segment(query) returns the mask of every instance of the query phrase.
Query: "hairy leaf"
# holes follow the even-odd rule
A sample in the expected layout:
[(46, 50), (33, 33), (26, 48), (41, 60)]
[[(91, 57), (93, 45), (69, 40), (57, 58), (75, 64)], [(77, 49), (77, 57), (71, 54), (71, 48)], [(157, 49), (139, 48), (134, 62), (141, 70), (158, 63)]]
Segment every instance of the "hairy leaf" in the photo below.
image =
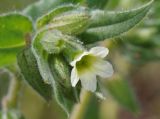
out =
[(12, 64), (16, 62), (16, 56), (18, 52), (23, 48), (21, 47), (17, 47), (13, 48), (0, 48), (0, 67), (1, 67)]
[(24, 46), (26, 38), (28, 38), (28, 37), (31, 33), (33, 29), (32, 23), (29, 18), (20, 14), (16, 13), (10, 13), (12, 14), (7, 14), (0, 16), (0, 48), (8, 48)]
[(91, 21), (90, 28), (85, 31), (85, 32), (80, 35), (79, 36), (81, 40), (82, 41), (86, 44), (93, 43), (99, 41), (105, 40), (105, 39), (117, 36), (131, 29), (132, 28), (143, 19), (149, 10), (153, 2), (153, 0), (151, 1), (145, 5), (139, 8), (132, 10), (120, 12), (110, 12), (99, 10), (93, 10), (91, 13)]
[(38, 69), (37, 62), (31, 50), (31, 48), (25, 48), (25, 49), (20, 52), (22, 53), (19, 53), (17, 57), (18, 61), (18, 63), (20, 70), (24, 77), (24, 78), (27, 82), (27, 83), (31, 85), (33, 89), (35, 89), (42, 97), (48, 101), (49, 100), (51, 100), (52, 96), (52, 90), (51, 86), (45, 83), (42, 78), (40, 74)]
[(12, 14), (7, 14), (0, 16), (0, 60), (0, 67), (7, 65), (9, 65), (16, 62), (16, 54), (21, 50), (25, 43), (25, 40), (27, 40), (33, 30), (32, 23), (29, 19), (29, 18), (20, 14), (16, 13), (10, 13)]

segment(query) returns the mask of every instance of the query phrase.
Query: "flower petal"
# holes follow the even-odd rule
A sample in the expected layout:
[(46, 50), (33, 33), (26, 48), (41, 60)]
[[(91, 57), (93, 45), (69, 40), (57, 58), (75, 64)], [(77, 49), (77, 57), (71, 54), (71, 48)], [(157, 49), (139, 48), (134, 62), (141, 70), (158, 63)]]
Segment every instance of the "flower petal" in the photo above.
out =
[(80, 76), (81, 83), (83, 88), (90, 91), (95, 92), (97, 87), (97, 83), (96, 76), (95, 74), (87, 73), (84, 75)]
[(85, 52), (87, 51), (84, 52), (81, 54), (70, 63), (71, 66), (75, 66), (76, 62), (80, 61), (84, 56), (89, 54), (89, 52)]
[(114, 71), (113, 72), (113, 68), (111, 64), (107, 61), (101, 60), (97, 60), (99, 61), (95, 62), (94, 66), (95, 70), (95, 73), (103, 78), (107, 78), (112, 76)]
[(73, 87), (75, 87), (79, 80), (79, 79), (76, 67), (74, 67), (71, 72), (71, 83)]
[(95, 47), (90, 49), (90, 53), (94, 55), (95, 56), (101, 57), (102, 58), (106, 57), (109, 52), (108, 48), (102, 47)]

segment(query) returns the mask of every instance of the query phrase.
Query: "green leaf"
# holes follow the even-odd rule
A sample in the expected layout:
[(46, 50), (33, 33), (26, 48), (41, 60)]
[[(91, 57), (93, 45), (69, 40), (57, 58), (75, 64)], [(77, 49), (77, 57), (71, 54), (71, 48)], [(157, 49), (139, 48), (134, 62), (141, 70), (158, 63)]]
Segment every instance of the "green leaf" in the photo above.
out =
[(16, 62), (16, 56), (18, 52), (23, 48), (21, 47), (16, 47), (14, 48), (0, 48), (0, 67), (4, 67), (3, 66), (12, 64)]
[(29, 18), (20, 14), (16, 13), (10, 13), (12, 14), (7, 14), (0, 16), (0, 60), (0, 67), (7, 65), (8, 65), (12, 64), (16, 62), (16, 54), (21, 50), (25, 43), (25, 41), (30, 35), (33, 30), (32, 23), (29, 19)]
[(86, 44), (93, 43), (99, 41), (105, 40), (105, 39), (117, 36), (125, 32), (126, 32), (132, 28), (143, 19), (151, 7), (153, 0), (143, 6), (139, 8), (132, 10), (120, 12), (110, 12), (99, 10), (93, 10), (91, 13), (91, 21), (90, 28), (85, 31), (85, 32), (80, 35), (79, 36), (81, 40), (82, 41)]
[(18, 64), (21, 72), (24, 78), (31, 87), (32, 85), (32, 88), (36, 90), (42, 97), (48, 101), (52, 99), (52, 90), (51, 86), (45, 83), (42, 78), (40, 74), (37, 66), (37, 62), (31, 50), (31, 48), (26, 48), (20, 52), (17, 57), (18, 61)]
[(16, 13), (10, 13), (12, 14), (7, 14), (0, 16), (0, 48), (10, 48), (24, 46), (26, 38), (30, 35), (31, 35), (31, 33), (33, 29), (32, 23), (29, 18), (20, 14)]
[(118, 77), (116, 79), (110, 80), (108, 81), (106, 86), (107, 90), (110, 94), (118, 103), (126, 108), (132, 112), (136, 114), (139, 112), (139, 106), (134, 93), (133, 92), (133, 91), (127, 80), (124, 80)]

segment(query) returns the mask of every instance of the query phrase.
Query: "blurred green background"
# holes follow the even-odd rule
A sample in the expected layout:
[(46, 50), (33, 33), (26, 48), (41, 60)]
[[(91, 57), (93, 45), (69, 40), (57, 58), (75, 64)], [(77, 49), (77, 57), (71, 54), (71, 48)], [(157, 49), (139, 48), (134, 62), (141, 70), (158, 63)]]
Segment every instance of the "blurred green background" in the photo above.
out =
[[(138, 98), (141, 110), (141, 113), (137, 116), (136, 116), (117, 103), (112, 97), (108, 96), (105, 101), (101, 101), (94, 96), (86, 103), (89, 106), (86, 110), (85, 115), (82, 119), (160, 119), (160, 57), (160, 4), (160, 0), (156, 0), (149, 14), (140, 24), (130, 31), (117, 38), (99, 43), (104, 46), (109, 47), (111, 52), (109, 56), (115, 68), (116, 72), (130, 82), (131, 85)], [(22, 112), (26, 119), (66, 119), (67, 117), (61, 108), (54, 101), (49, 105), (39, 96), (36, 93), (27, 83), (23, 83), (22, 89), (19, 95), (19, 108)], [(6, 13), (12, 11), (20, 11), (28, 5), (36, 1), (37, 0), (0, 0), (0, 14)], [(105, 9), (110, 10), (124, 10), (138, 6), (148, 1), (149, 0), (108, 0)], [(10, 77), (4, 69), (0, 69), (0, 100), (5, 95), (7, 91), (8, 83)]]

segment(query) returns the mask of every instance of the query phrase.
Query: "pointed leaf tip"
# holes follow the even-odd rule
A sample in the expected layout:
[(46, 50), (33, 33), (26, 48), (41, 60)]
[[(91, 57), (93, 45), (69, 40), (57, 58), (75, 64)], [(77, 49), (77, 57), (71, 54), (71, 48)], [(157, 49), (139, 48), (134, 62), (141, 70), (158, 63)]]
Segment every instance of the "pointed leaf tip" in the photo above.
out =
[(91, 13), (92, 17), (91, 18), (90, 25), (88, 29), (86, 31), (79, 35), (80, 40), (86, 44), (88, 44), (100, 41), (113, 37), (120, 35), (128, 31), (136, 25), (145, 17), (152, 5), (154, 0), (151, 0), (151, 1), (144, 5), (138, 8), (126, 11), (120, 12), (111, 12), (100, 10), (93, 10)]

